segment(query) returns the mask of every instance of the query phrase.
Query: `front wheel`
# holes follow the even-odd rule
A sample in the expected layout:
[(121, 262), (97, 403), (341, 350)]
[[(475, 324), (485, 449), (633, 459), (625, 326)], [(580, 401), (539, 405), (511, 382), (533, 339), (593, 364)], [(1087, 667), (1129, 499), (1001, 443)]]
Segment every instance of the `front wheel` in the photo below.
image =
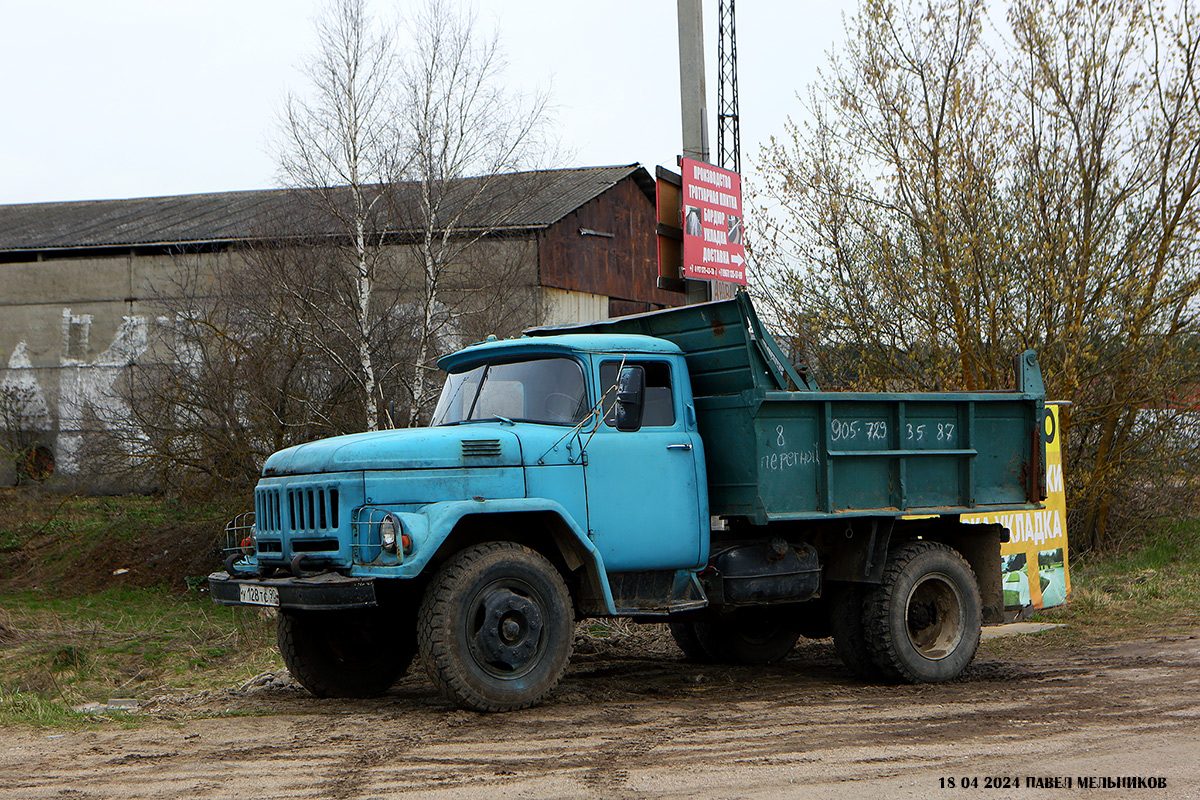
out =
[(406, 673), (416, 652), (415, 632), (410, 615), (407, 621), (401, 615), (390, 615), (380, 608), (341, 611), (280, 610), (277, 622), (277, 643), (285, 664), (293, 677), (310, 692), (319, 697), (368, 697), (382, 694)]
[(946, 681), (957, 677), (972, 660), (979, 644), (981, 629), (981, 600), (975, 575), (965, 560), (953, 549), (943, 544), (926, 541), (916, 541), (905, 544), (889, 554), (883, 582), (868, 595), (864, 609), (867, 644), (873, 660), (887, 678), (914, 683)]
[(439, 690), (461, 707), (484, 712), (508, 711), (528, 707), (542, 700), (560, 681), (570, 657), (573, 632), (573, 612), (570, 596), (561, 574), (546, 558), (526, 547), (512, 542), (493, 542), (475, 545), (455, 555), (439, 570), (428, 587), (419, 612), (418, 636), (425, 666)]

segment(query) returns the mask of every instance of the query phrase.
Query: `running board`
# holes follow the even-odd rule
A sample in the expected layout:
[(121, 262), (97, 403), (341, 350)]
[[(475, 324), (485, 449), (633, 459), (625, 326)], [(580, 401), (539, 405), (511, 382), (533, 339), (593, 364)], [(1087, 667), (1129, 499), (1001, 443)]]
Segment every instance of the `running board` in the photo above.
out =
[(608, 577), (617, 616), (666, 616), (707, 607), (708, 601), (694, 572), (687, 570), (656, 570), (634, 572), (610, 573)]

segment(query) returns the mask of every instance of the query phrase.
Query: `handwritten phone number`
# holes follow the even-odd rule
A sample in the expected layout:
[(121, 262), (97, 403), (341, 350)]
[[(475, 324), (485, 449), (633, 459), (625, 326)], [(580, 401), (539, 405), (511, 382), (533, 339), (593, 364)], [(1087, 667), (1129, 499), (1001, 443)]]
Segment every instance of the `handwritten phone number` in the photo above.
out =
[[(886, 440), (888, 436), (887, 421), (855, 420), (833, 419), (830, 423), (830, 441), (858, 439), (861, 434), (868, 440)], [(942, 422), (934, 423), (905, 424), (905, 441), (922, 442), (935, 439), (940, 442), (950, 442), (954, 440), (956, 423)]]

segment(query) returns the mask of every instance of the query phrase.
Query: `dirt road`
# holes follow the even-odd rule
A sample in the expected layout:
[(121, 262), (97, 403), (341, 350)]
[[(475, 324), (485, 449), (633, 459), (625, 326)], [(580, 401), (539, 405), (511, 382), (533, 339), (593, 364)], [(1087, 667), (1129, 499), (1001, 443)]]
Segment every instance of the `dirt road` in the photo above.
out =
[[(84, 732), (6, 731), (0, 744), (0, 798), (363, 798), (609, 798), (1027, 798), (1096, 796), (1108, 798), (1200, 798), (1200, 635), (1061, 649), (1006, 647), (1002, 654), (982, 652), (963, 679), (946, 685), (886, 687), (861, 684), (844, 674), (828, 641), (803, 643), (786, 662), (766, 668), (699, 666), (684, 662), (664, 636), (642, 632), (607, 643), (586, 642), (550, 704), (523, 712), (492, 716), (454, 710), (418, 672), (379, 701), (316, 700), (282, 680), (210, 696), (157, 698), (137, 712), (148, 720), (128, 730), (115, 723)], [(1165, 779), (1165, 788), (1080, 788), (1080, 779)]]

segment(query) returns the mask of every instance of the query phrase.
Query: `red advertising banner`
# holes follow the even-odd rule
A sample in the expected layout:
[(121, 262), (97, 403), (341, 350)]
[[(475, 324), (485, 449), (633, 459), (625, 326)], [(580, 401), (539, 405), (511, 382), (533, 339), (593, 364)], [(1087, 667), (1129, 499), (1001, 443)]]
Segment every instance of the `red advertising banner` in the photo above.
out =
[(683, 269), (684, 277), (705, 280), (717, 280), (746, 285), (742, 203), (740, 174), (685, 157), (682, 161)]

